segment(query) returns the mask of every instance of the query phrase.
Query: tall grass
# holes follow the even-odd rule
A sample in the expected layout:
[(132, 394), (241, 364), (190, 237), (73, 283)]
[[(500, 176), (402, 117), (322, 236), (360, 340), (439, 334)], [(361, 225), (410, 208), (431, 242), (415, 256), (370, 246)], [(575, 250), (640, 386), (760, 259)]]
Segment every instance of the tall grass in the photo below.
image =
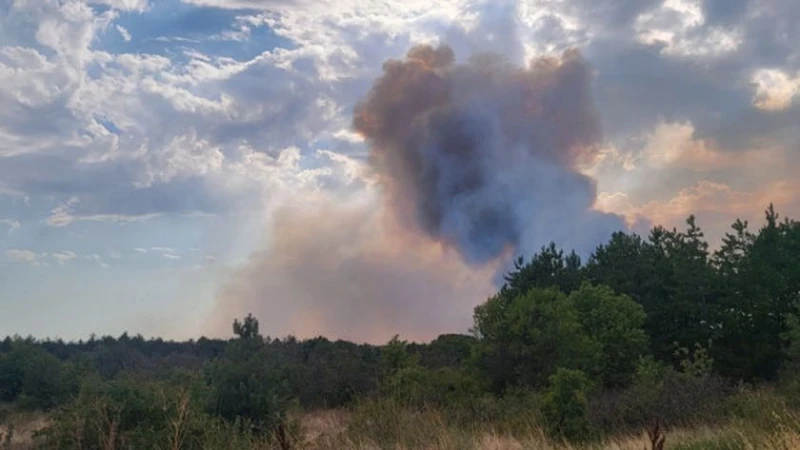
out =
[[(382, 398), (365, 400), (348, 409), (326, 410), (293, 413), (287, 430), (292, 450), (413, 450), (592, 450), (596, 449), (629, 450), (651, 449), (645, 429), (601, 433), (593, 440), (578, 444), (565, 442), (549, 435), (535, 407), (535, 400), (521, 398), (486, 402), (478, 401), (470, 408), (457, 410), (416, 405), (412, 407), (391, 399)], [(800, 449), (800, 414), (789, 397), (773, 389), (742, 389), (725, 399), (723, 411), (718, 417), (705, 418), (694, 416), (695, 423), (665, 424), (666, 450), (743, 450), (748, 449), (781, 450)], [(241, 423), (209, 421), (196, 437), (192, 448), (215, 450), (280, 450), (281, 446), (274, 437), (259, 435)], [(40, 414), (25, 414), (5, 418), (0, 430), (0, 450), (13, 450), (64, 448), (58, 441), (48, 440), (46, 434), (36, 439), (35, 430), (47, 424), (48, 418)], [(161, 449), (186, 448), (165, 435), (162, 443), (157, 437), (150, 448)], [(123, 446), (115, 445), (107, 450), (123, 450)], [(7, 432), (12, 429), (10, 440)]]

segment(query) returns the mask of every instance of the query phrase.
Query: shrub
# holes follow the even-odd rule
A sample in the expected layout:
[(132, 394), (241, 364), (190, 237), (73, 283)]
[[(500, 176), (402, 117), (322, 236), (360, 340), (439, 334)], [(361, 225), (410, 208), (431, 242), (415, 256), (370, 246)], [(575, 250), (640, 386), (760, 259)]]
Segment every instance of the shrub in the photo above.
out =
[(727, 415), (727, 400), (732, 392), (732, 387), (721, 378), (709, 375), (699, 375), (705, 372), (693, 371), (687, 373), (679, 372), (664, 363), (657, 362), (651, 358), (643, 358), (639, 361), (633, 385), (626, 388), (597, 392), (590, 399), (589, 418), (594, 427), (605, 432), (636, 431), (656, 420), (673, 426), (684, 425), (689, 426), (701, 422), (712, 423), (722, 421)]
[(550, 378), (550, 386), (543, 399), (542, 412), (549, 430), (556, 435), (574, 439), (584, 438), (588, 436), (590, 429), (590, 424), (587, 417), (588, 409), (588, 402), (587, 397), (592, 384), (588, 376), (584, 373), (578, 370), (560, 368)]
[(198, 448), (208, 418), (203, 414), (187, 386), (170, 386), (162, 383), (142, 382), (130, 378), (103, 382), (96, 380), (86, 381), (76, 399), (55, 412), (52, 417), (52, 424), (41, 433), (47, 444), (54, 448), (65, 449), (150, 448), (180, 448), (189, 449)]

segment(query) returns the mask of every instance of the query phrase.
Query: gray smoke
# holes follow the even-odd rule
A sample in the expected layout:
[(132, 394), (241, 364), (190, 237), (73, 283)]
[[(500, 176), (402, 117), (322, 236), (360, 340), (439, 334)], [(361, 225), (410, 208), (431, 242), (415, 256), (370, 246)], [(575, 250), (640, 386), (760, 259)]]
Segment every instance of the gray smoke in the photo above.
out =
[(370, 164), (379, 176), (387, 203), (399, 221), (456, 250), (470, 263), (481, 264), (509, 251), (529, 253), (549, 241), (584, 249), (597, 243), (612, 230), (624, 228), (621, 218), (591, 210), (597, 193), (594, 180), (579, 172), (578, 165), (595, 157), (602, 136), (591, 93), (591, 68), (577, 51), (567, 51), (558, 58), (538, 58), (524, 69), (495, 54), (479, 54), (463, 64), (457, 63), (450, 47), (421, 45), (410, 50), (404, 60), (389, 60), (367, 96), (355, 107), (353, 127), (367, 139), (370, 149)]

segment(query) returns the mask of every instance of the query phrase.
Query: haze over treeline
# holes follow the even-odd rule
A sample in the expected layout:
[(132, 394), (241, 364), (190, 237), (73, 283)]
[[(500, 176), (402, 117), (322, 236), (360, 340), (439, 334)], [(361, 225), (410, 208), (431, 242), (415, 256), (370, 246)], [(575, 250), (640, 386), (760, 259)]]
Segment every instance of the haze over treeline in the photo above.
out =
[[(234, 338), (174, 342), (128, 335), (95, 337), (77, 343), (7, 336), (0, 344), (0, 399), (12, 411), (44, 410), (53, 416), (41, 442), (72, 449), (77, 435), (89, 443), (109, 438), (120, 444), (152, 446), (168, 437), (170, 410), (181, 416), (181, 448), (201, 448), (216, 439), (243, 439), (284, 439), (292, 408), (353, 408), (352, 434), (389, 445), (412, 435), (382, 434), (374, 417), (437, 409), (448, 426), (505, 426), (512, 433), (514, 416), (521, 408), (552, 437), (579, 441), (634, 429), (656, 419), (672, 425), (720, 424), (735, 417), (754, 421), (747, 410), (800, 407), (791, 401), (800, 351), (800, 222), (781, 217), (771, 206), (765, 212), (765, 225), (752, 231), (744, 221), (736, 221), (719, 249), (711, 252), (699, 225), (691, 215), (682, 229), (653, 228), (646, 237), (619, 231), (584, 260), (551, 244), (527, 259), (520, 258), (500, 289), (475, 308), (471, 333), (443, 334), (429, 343), (409, 343), (397, 336), (384, 345), (360, 344), (339, 340), (263, 336), (258, 319), (250, 315), (233, 323)], [(783, 426), (779, 415), (774, 423), (758, 425), (759, 434)], [(772, 394), (754, 393), (742, 383), (772, 388)], [(96, 448), (90, 443), (75, 448)]]

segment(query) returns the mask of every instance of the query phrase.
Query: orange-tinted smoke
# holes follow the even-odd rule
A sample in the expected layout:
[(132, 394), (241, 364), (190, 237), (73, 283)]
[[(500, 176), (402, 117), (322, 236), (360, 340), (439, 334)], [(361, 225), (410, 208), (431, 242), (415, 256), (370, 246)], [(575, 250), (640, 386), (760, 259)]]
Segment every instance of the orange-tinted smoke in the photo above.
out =
[[(518, 248), (529, 224), (530, 208), (544, 201), (559, 202), (566, 198), (588, 198), (575, 211), (589, 210), (594, 199), (593, 186), (575, 167), (595, 151), (602, 134), (590, 91), (591, 70), (577, 51), (567, 51), (558, 58), (535, 59), (527, 68), (516, 67), (500, 56), (492, 54), (477, 55), (465, 64), (458, 64), (450, 47), (421, 45), (411, 49), (404, 60), (388, 60), (369, 93), (354, 109), (353, 127), (367, 139), (370, 149), (370, 163), (379, 175), (389, 207), (403, 223), (455, 248), (470, 261), (481, 263), (496, 257), (509, 247)], [(533, 178), (537, 168), (545, 165), (558, 172), (564, 186), (549, 186)], [(520, 199), (517, 190), (531, 190), (535, 205)], [(530, 168), (531, 179), (525, 179), (523, 171)], [(574, 195), (575, 189), (586, 195)]]

